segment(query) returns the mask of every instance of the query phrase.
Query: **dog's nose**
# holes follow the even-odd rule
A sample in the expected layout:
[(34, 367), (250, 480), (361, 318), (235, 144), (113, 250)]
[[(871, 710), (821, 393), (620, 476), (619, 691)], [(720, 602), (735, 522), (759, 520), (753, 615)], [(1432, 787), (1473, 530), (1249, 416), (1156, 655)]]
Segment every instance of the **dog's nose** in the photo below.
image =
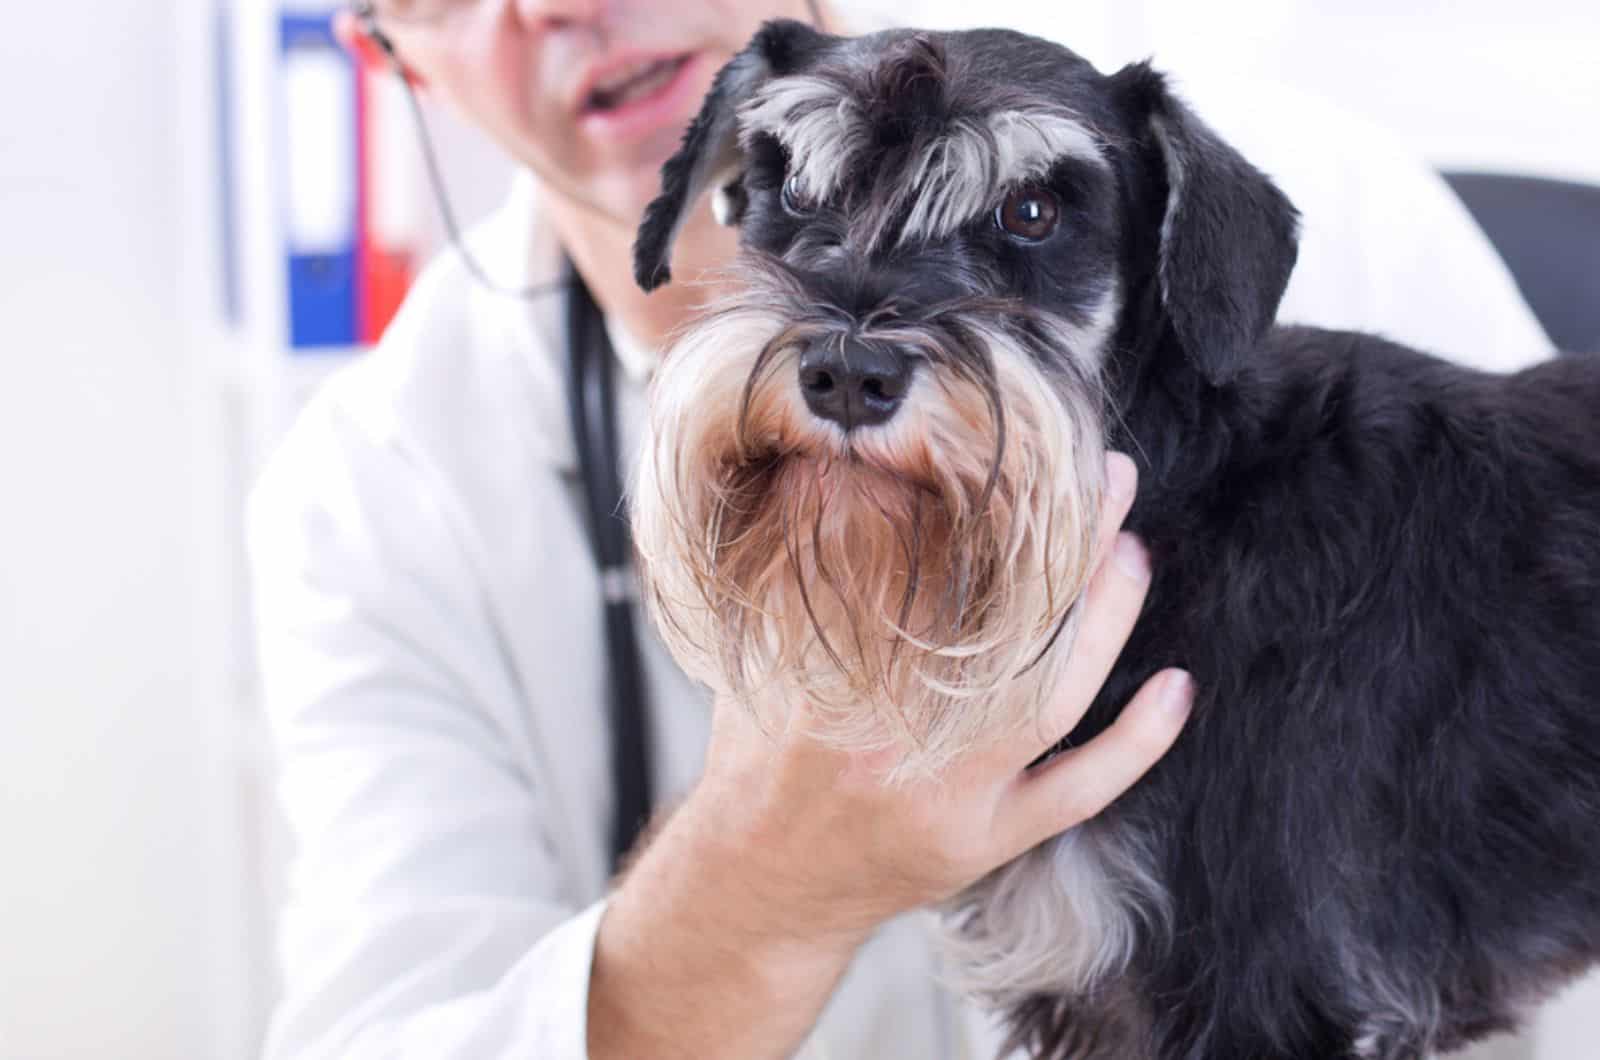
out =
[(892, 349), (873, 344), (825, 339), (809, 346), (799, 357), (799, 382), (808, 407), (816, 416), (832, 421), (846, 430), (881, 424), (891, 419), (910, 386), (912, 367), (907, 358)]

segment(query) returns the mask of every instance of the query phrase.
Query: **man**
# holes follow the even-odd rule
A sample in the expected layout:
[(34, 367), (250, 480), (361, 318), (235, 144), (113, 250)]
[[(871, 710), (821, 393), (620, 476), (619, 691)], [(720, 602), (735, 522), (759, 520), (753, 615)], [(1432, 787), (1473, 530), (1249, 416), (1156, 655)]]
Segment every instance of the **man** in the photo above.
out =
[[(1085, 820), (1131, 784), (1177, 737), (1191, 698), (1185, 674), (1158, 674), (1103, 737), (1029, 774), (1021, 771), (1049, 742), (1034, 733), (970, 754), (937, 782), (885, 787), (878, 762), (849, 759), (810, 740), (803, 717), (786, 733), (762, 734), (735, 704), (708, 705), (649, 636), (643, 646), (659, 802), (680, 801), (625, 877), (609, 881), (605, 837), (610, 802), (599, 586), (570, 478), (576, 460), (565, 415), (561, 299), (532, 304), (488, 291), (448, 254), (424, 275), (378, 351), (333, 382), (312, 404), (262, 480), (250, 513), (266, 693), (282, 761), (281, 794), (298, 847), (283, 931), (286, 993), (267, 1047), (271, 1057), (790, 1057), (956, 1057), (985, 1055), (983, 1023), (941, 989), (922, 909), (1043, 839)], [(670, 332), (688, 320), (734, 240), (702, 211), (678, 243), (677, 282), (647, 297), (630, 280), (632, 228), (713, 73), (767, 17), (809, 15), (801, 1), (629, 0), (387, 0), (375, 16), (408, 68), (537, 174), (472, 242), (496, 282), (512, 287), (553, 279), (565, 255), (596, 297), (621, 363), (617, 419), (631, 453), (653, 360)], [(1388, 327), (1399, 339), (1439, 346), (1425, 319), (1368, 317), (1357, 291), (1399, 289), (1484, 336), (1483, 348), (1536, 351), (1543, 343), (1480, 240), (1411, 167), (1377, 162), (1403, 213), (1377, 223), (1390, 248), (1312, 249), (1305, 268), (1322, 286), (1289, 295), (1304, 320)], [(1039, 731), (1065, 733), (1093, 697), (1138, 612), (1149, 572), (1140, 543), (1117, 531), (1135, 487), (1131, 461), (1113, 457), (1103, 553), (1069, 671)], [(1366, 238), (1378, 198), (1335, 143), (1283, 162), (1320, 180), (1301, 201), (1313, 233), (1337, 226)], [(1418, 244), (1448, 261), (1417, 277), (1393, 247)], [(360, 48), (360, 25), (343, 17), (340, 36)]]

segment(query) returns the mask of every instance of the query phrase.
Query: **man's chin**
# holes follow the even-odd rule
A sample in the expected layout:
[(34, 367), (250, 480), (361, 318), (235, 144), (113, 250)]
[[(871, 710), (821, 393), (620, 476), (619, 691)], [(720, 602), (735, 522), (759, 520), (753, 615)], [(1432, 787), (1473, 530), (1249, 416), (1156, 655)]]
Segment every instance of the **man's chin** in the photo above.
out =
[(580, 192), (585, 200), (619, 221), (626, 221), (631, 230), (636, 229), (649, 205), (661, 192), (661, 168), (681, 142), (683, 129), (672, 129), (653, 136), (631, 147), (626, 157), (609, 159), (602, 163), (603, 168), (588, 175), (569, 175), (563, 182), (568, 193), (565, 197), (570, 200), (575, 197), (571, 192)]

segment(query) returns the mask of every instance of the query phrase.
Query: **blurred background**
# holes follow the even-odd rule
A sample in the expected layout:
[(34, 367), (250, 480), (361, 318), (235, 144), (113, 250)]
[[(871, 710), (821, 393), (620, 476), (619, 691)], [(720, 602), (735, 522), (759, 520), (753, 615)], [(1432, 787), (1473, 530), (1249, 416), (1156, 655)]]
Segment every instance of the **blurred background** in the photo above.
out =
[[(311, 386), (374, 339), (438, 235), (410, 130), (391, 86), (361, 79), (326, 38), (326, 6), (246, 0), (107, 0), (29, 9), (0, 41), (0, 320), (15, 331), (0, 347), (0, 755), (0, 1059), (246, 1058), (255, 1054), (273, 995), (270, 927), (284, 852), (270, 798), (270, 763), (260, 729), (239, 531), (241, 501), (261, 458)], [(986, 0), (980, 20), (1058, 37), (1103, 66), (1150, 55), (1178, 75), (1230, 75), (1319, 95), (1392, 130), (1437, 167), (1600, 184), (1600, 7), (1591, 0), (1416, 0), (1402, 5), (1380, 0)], [(1484, 1053), (1505, 1060), (1577, 1060), (1600, 1055), (1600, 986), (1568, 993), (1522, 1038)], [(452, 197), (465, 217), (478, 216), (500, 198), (510, 170), (487, 144), (432, 109)], [(943, 26), (975, 25), (972, 3), (912, 0), (893, 6), (900, 20)], [(1578, 281), (1600, 303), (1600, 275)]]

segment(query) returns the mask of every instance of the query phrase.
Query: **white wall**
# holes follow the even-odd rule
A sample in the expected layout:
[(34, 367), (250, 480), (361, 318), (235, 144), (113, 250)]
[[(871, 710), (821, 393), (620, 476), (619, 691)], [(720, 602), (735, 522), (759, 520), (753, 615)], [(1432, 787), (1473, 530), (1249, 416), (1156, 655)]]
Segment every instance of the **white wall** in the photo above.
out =
[(207, 957), (209, 771), (191, 683), (190, 375), (181, 338), (176, 235), (180, 221), (175, 119), (173, 4), (148, 0), (109, 0), (89, 6), (34, 3), (0, 35), (0, 269), (0, 583), (0, 1057), (44, 1060), (203, 1057), (210, 1053)]
[(1282, 82), (1330, 99), (1407, 137), (1424, 157), (1441, 166), (1514, 170), (1600, 182), (1600, 59), (1600, 5), (1588, 0), (1405, 0), (1068, 0), (990, 0), (977, 11), (963, 0), (920, 0), (933, 20), (948, 25), (1007, 24), (1056, 37), (1102, 66), (1148, 57), (1171, 70), (1231, 71), (1240, 77)]

